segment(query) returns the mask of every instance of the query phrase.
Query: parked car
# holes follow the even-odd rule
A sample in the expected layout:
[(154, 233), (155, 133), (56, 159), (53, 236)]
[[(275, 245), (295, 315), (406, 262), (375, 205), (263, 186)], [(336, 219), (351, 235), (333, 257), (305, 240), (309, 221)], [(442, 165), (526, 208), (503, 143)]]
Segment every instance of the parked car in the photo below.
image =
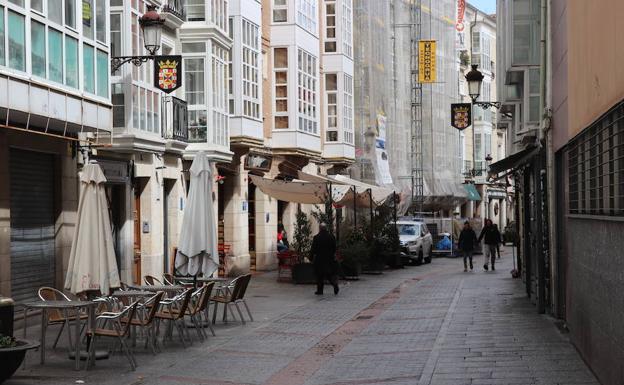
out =
[(404, 264), (414, 264), (431, 263), (433, 243), (431, 234), (428, 229), (426, 224), (420, 220), (399, 220), (397, 223), (401, 248), (401, 257)]

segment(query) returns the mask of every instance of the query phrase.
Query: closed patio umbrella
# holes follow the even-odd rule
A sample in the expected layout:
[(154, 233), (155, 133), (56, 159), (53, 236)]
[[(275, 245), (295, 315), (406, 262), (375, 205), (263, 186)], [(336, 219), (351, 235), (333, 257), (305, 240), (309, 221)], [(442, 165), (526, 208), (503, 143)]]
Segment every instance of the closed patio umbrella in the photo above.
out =
[(175, 267), (180, 275), (197, 275), (202, 272), (204, 276), (210, 276), (218, 269), (219, 263), (217, 248), (217, 236), (212, 194), (213, 190), (213, 180), (210, 162), (204, 152), (199, 152), (195, 157), (190, 168), (190, 187), (187, 201), (184, 211), (178, 250), (175, 262)]
[(65, 288), (76, 294), (97, 289), (103, 294), (107, 295), (112, 288), (119, 288), (120, 282), (113, 243), (112, 232), (104, 186), (106, 179), (98, 164), (86, 164), (80, 174), (81, 190), (74, 234), (67, 273), (65, 281)]

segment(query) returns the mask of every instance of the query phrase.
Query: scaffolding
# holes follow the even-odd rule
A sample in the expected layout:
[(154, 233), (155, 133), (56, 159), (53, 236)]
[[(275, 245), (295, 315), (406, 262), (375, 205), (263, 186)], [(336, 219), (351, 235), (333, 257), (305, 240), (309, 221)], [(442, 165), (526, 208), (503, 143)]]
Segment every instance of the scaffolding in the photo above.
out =
[[(459, 100), (458, 74), (459, 66), (457, 59), (455, 21), (456, 3), (452, 0), (354, 0), (355, 125), (356, 163), (351, 169), (351, 176), (369, 183), (392, 188), (401, 193), (400, 215), (410, 208), (412, 212), (450, 210), (461, 200), (462, 191), (460, 168), (459, 134), (450, 124), (449, 105)], [(422, 40), (437, 40), (437, 82), (432, 84), (419, 84), (418, 79), (418, 43)]]

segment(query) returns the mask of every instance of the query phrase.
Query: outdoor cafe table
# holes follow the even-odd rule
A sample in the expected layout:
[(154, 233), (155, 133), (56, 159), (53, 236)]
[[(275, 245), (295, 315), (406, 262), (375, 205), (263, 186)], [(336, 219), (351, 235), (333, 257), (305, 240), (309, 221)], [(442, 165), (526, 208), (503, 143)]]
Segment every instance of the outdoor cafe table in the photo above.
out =
[(162, 291), (166, 292), (168, 294), (175, 294), (187, 288), (181, 285), (128, 285), (132, 290), (143, 291), (155, 292)]
[(155, 293), (153, 291), (141, 290), (128, 290), (126, 291), (116, 291), (112, 293), (111, 297), (122, 298), (139, 299), (148, 297), (152, 297)]
[[(47, 316), (48, 310), (59, 310), (65, 312), (65, 316), (69, 318), (71, 317), (70, 311), (73, 310), (75, 314), (75, 370), (80, 370), (80, 361), (81, 357), (80, 350), (80, 334), (81, 328), (80, 315), (82, 309), (87, 309), (89, 330), (94, 329), (95, 315), (95, 310), (99, 303), (92, 301), (84, 301), (80, 300), (72, 301), (36, 301), (24, 303), (24, 338), (26, 337), (27, 323), (27, 314), (30, 309), (41, 309), (41, 331), (40, 352), (41, 356), (40, 361), (43, 366), (45, 359), (45, 336), (48, 318)], [(68, 328), (68, 333), (71, 331)]]
[(178, 282), (189, 284), (196, 282), (207, 283), (214, 282), (222, 285), (226, 285), (230, 283), (232, 279), (231, 278), (217, 277), (200, 277), (194, 278), (196, 277), (174, 276), (174, 280)]

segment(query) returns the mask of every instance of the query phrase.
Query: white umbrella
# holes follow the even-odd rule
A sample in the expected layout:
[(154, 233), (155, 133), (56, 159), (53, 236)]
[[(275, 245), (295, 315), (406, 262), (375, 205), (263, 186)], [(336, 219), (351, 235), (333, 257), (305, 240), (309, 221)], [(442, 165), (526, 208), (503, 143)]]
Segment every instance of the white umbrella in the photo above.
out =
[(98, 290), (103, 294), (107, 295), (111, 288), (116, 288), (120, 286), (120, 282), (114, 249), (111, 226), (108, 211), (108, 207), (103, 183), (107, 180), (98, 164), (87, 164), (80, 175), (81, 189), (76, 224), (65, 283), (65, 288), (76, 294), (90, 290)]
[(199, 152), (195, 157), (190, 169), (190, 188), (186, 205), (184, 209), (184, 213), (178, 250), (175, 266), (179, 273), (183, 275), (196, 275), (201, 272), (205, 276), (210, 276), (218, 269), (219, 263), (217, 249), (217, 236), (212, 194), (213, 181), (210, 163), (204, 152)]

